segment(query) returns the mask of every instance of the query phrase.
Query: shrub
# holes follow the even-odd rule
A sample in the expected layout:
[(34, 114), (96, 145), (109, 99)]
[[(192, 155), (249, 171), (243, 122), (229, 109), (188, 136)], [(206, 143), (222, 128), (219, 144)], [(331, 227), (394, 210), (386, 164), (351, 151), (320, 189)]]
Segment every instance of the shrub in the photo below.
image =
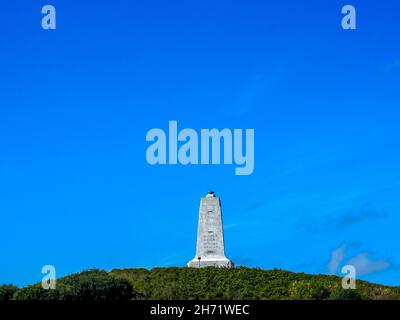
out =
[(290, 299), (302, 300), (306, 299), (313, 300), (333, 299), (342, 300), (381, 299), (400, 299), (400, 288), (380, 286), (363, 281), (357, 281), (357, 290), (345, 290), (341, 288), (341, 278), (336, 276), (320, 275), (312, 275), (301, 273), (295, 273), (282, 270), (265, 270), (254, 268), (239, 267), (230, 269), (208, 267), (206, 268), (155, 268), (151, 270), (141, 269), (118, 269), (108, 272), (97, 270), (86, 271), (59, 279), (56, 285), (56, 290), (43, 290), (39, 284), (17, 290), (14, 295), (14, 299), (45, 300), (115, 300), (138, 299), (168, 299), (172, 300), (183, 299), (231, 299), (235, 300), (254, 299), (267, 299), (271, 300)]
[(89, 270), (80, 273), (65, 277), (57, 281), (56, 289), (52, 290), (45, 290), (38, 284), (21, 289), (14, 295), (14, 299), (19, 300), (128, 300), (134, 297), (134, 294), (132, 286), (128, 280), (117, 278), (105, 271), (97, 270)]
[(300, 281), (294, 281), (291, 285), (289, 291), (290, 299), (301, 300), (323, 300), (329, 298), (330, 294), (329, 289), (324, 286), (316, 281), (312, 282)]
[(345, 290), (341, 288), (332, 292), (330, 298), (334, 300), (363, 300), (363, 297), (359, 290), (355, 289), (351, 289)]
[(373, 288), (369, 293), (368, 297), (372, 300), (391, 300), (395, 299), (395, 294), (392, 292), (387, 288)]
[(13, 296), (18, 289), (16, 286), (12, 285), (1, 285), (0, 288), (0, 301), (2, 301), (11, 300)]

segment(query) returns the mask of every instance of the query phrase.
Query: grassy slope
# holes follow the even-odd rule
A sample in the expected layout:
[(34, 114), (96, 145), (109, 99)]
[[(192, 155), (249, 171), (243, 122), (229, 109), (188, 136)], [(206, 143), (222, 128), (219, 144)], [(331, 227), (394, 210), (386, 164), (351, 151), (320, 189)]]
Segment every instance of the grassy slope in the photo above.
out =
[[(312, 275), (301, 273), (296, 273), (280, 270), (266, 270), (240, 267), (231, 269), (215, 268), (155, 268), (151, 270), (141, 269), (115, 269), (110, 272), (115, 276), (129, 280), (142, 299), (342, 299), (344, 291), (341, 287), (341, 277), (326, 275)], [(357, 289), (355, 293), (363, 299), (400, 299), (400, 287), (388, 287), (357, 280)]]

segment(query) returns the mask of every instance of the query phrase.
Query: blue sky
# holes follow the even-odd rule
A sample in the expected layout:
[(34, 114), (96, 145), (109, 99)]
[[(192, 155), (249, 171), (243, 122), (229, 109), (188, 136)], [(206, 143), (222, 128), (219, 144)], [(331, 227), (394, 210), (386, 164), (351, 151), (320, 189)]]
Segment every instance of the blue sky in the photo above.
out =
[[(340, 274), (340, 267), (349, 262), (357, 265), (362, 279), (390, 285), (400, 285), (400, 196), (400, 132), (399, 128), (400, 112), (400, 4), (393, 1), (350, 1), (357, 9), (357, 31), (344, 31), (341, 27), (343, 1), (140, 1), (51, 1), (57, 10), (57, 30), (47, 32), (41, 28), (41, 7), (49, 2), (15, 0), (1, 3), (0, 19), (0, 283), (28, 284), (41, 280), (42, 265), (53, 264), (59, 276), (94, 267), (106, 269), (132, 267), (181, 266), (194, 257), (199, 200), (211, 188), (222, 198), (227, 256), (239, 265), (286, 269), (299, 272)], [(169, 120), (177, 120), (179, 128), (255, 128), (255, 170), (251, 176), (234, 176), (234, 166), (150, 166), (146, 161), (146, 132), (154, 127), (167, 129)]]

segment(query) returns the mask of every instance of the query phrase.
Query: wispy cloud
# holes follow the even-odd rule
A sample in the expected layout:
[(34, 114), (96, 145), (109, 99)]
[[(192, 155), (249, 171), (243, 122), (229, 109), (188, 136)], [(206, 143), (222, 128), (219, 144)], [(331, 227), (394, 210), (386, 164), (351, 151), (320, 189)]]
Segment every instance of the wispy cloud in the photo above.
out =
[(386, 71), (392, 71), (390, 70), (400, 69), (400, 59), (396, 59), (384, 65), (382, 69)]
[(354, 253), (356, 254), (349, 257), (351, 258), (346, 259), (346, 254), (348, 257), (348, 249), (354, 248), (358, 247), (352, 244), (343, 244), (332, 251), (330, 260), (327, 266), (328, 272), (331, 274), (335, 274), (340, 271), (340, 267), (347, 265), (351, 265), (355, 267), (357, 275), (364, 275), (376, 273), (387, 269), (391, 266), (390, 263), (382, 259), (375, 259), (370, 258), (371, 253), (365, 252)]
[(237, 227), (238, 226), (240, 225), (237, 223), (228, 223), (230, 224), (226, 224), (223, 226), (224, 230), (225, 230)]
[(345, 255), (346, 245), (344, 244), (332, 251), (331, 256), (330, 262), (328, 264), (328, 272), (332, 274), (335, 274), (337, 271), (339, 267), (341, 262), (343, 261)]
[(278, 86), (284, 76), (284, 73), (281, 68), (276, 68), (273, 70), (268, 70), (268, 73), (264, 72), (259, 72), (249, 75), (249, 78), (243, 83), (242, 88), (240, 88), (234, 102), (230, 107), (228, 113), (236, 117), (242, 117), (254, 112), (255, 109), (259, 106), (260, 102), (266, 103), (273, 95), (277, 86)]
[(302, 229), (307, 232), (312, 231), (314, 232), (319, 231), (336, 231), (351, 227), (357, 224), (367, 221), (377, 220), (385, 218), (389, 215), (385, 212), (367, 208), (357, 210), (351, 210), (345, 213), (337, 215), (333, 215), (322, 217), (320, 221), (315, 221), (315, 217), (313, 220), (302, 219), (296, 221), (296, 226), (298, 229)]
[(375, 220), (384, 218), (388, 215), (384, 212), (375, 210), (367, 209), (363, 209), (358, 211), (350, 211), (344, 214), (340, 215), (336, 217), (331, 217), (325, 221), (326, 227), (331, 227), (334, 229), (341, 229), (349, 227), (367, 220)]
[(266, 202), (264, 201), (256, 201), (258, 202), (254, 202), (250, 204), (246, 211), (248, 214), (248, 212), (252, 212), (256, 210), (265, 206), (266, 204)]
[(363, 252), (365, 253), (360, 253), (356, 256), (350, 259), (347, 263), (347, 264), (352, 265), (355, 267), (358, 275), (363, 275), (370, 274), (382, 271), (390, 267), (390, 264), (386, 261), (380, 259), (378, 260), (373, 260), (368, 257), (368, 253)]

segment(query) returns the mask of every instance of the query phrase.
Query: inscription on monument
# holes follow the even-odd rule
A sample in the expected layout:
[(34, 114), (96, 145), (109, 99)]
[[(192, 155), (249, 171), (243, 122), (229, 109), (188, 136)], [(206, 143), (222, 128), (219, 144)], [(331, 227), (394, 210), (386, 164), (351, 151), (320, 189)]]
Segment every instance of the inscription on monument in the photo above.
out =
[(196, 253), (196, 257), (187, 264), (190, 267), (214, 266), (223, 267), (232, 267), (232, 262), (225, 257), (223, 232), (222, 223), (222, 214), (220, 200), (213, 192), (209, 192), (207, 196), (201, 199), (199, 214), (199, 218)]

